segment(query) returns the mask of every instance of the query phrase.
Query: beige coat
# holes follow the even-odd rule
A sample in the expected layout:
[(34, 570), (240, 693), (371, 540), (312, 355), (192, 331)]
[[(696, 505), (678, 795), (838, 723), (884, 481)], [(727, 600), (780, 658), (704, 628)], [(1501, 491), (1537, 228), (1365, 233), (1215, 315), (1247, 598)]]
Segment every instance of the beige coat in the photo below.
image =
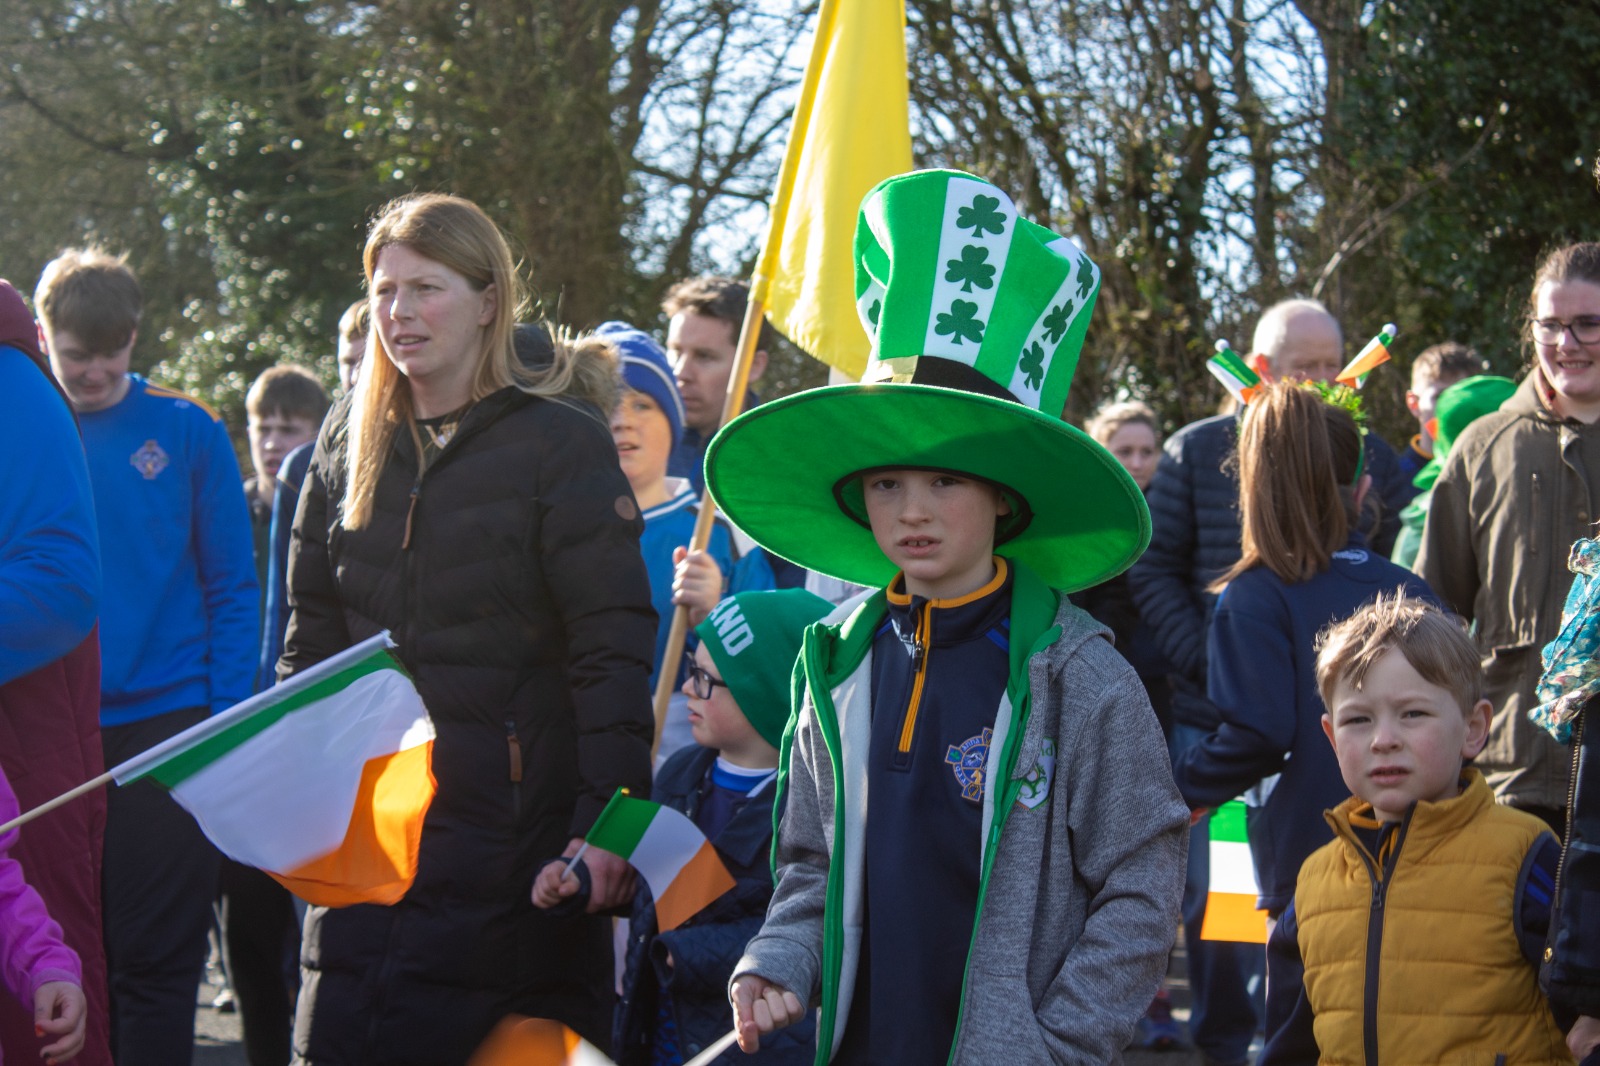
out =
[(1566, 566), (1570, 546), (1577, 538), (1595, 535), (1592, 523), (1600, 511), (1600, 469), (1584, 469), (1584, 440), (1600, 428), (1558, 418), (1541, 395), (1544, 377), (1535, 369), (1501, 409), (1471, 424), (1451, 449), (1434, 490), (1415, 568), (1445, 603), (1472, 622), (1482, 657), (1486, 695), (1496, 708), (1488, 743), (1476, 762), (1501, 801), (1517, 807), (1566, 808), (1568, 800), (1571, 755), (1527, 718), (1541, 670), (1540, 651), (1559, 632), (1561, 611), (1573, 577)]

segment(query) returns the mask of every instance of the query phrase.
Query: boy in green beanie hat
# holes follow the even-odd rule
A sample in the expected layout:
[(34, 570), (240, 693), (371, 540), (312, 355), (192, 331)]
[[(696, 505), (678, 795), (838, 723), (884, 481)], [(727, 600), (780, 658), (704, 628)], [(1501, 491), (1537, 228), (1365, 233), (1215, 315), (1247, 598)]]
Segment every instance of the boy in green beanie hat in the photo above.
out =
[[(805, 628), (832, 610), (833, 604), (805, 590), (744, 592), (722, 600), (695, 630), (701, 641), (687, 658), (684, 688), (695, 742), (671, 755), (657, 774), (651, 799), (692, 817), (736, 880), (736, 887), (682, 925), (667, 932), (658, 932), (654, 901), (642, 884), (632, 913), (623, 990), (615, 1018), (613, 1045), (620, 1066), (686, 1061), (727, 1032), (725, 987), (745, 945), (759, 928), (773, 889), (769, 860), (780, 746), (790, 712), (790, 680)], [(799, 1065), (812, 1061), (812, 1027), (801, 1023), (762, 1050), (759, 1062)]]
[(1433, 442), (1432, 456), (1412, 479), (1418, 493), (1400, 513), (1401, 528), (1390, 558), (1397, 564), (1412, 570), (1421, 546), (1423, 531), (1434, 485), (1453, 443), (1473, 421), (1498, 409), (1516, 391), (1516, 383), (1507, 378), (1493, 375), (1477, 375), (1457, 381), (1438, 395), (1433, 416), (1425, 430)]
[(1112, 648), (1108, 632), (1066, 598), (1127, 568), (1148, 543), (1150, 522), (1141, 491), (1109, 451), (1060, 419), (1100, 281), (1098, 268), (1071, 242), (1022, 218), (1002, 191), (968, 174), (928, 170), (885, 180), (862, 203), (854, 247), (858, 308), (873, 349), (863, 384), (811, 390), (758, 407), (725, 427), (707, 450), (707, 488), (732, 521), (770, 551), (816, 571), (873, 588), (808, 629), (794, 681), (795, 706), (780, 776), (784, 812), (773, 855), (778, 884), (762, 930), (750, 943), (729, 988), (741, 1044), (748, 1052), (818, 1002), (816, 1063), (1103, 1063), (1118, 1059), (1164, 972), (1182, 891), (1187, 812), (1173, 784), (1159, 727), (1136, 674)]

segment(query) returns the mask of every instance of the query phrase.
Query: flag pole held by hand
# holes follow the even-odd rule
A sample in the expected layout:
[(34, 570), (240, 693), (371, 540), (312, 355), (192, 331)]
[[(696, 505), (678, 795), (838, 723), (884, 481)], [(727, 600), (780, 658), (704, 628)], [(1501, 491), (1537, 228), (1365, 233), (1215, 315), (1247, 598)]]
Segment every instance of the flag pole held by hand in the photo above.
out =
[(589, 844), (586, 839), (578, 849), (567, 864), (562, 874), (562, 880), (565, 880), (572, 875), (575, 867), (589, 848)]
[(737, 1039), (738, 1031), (736, 1027), (686, 1063), (685, 1066), (707, 1066), (712, 1062), (724, 1051), (733, 1045)]
[[(764, 243), (754, 271), (720, 424), (725, 425), (741, 412), (762, 322), (773, 303), (774, 278), (793, 280), (794, 265), (782, 257), (793, 205), (803, 204), (794, 215), (804, 223), (807, 205), (816, 205), (821, 181), (838, 191), (833, 201), (852, 216), (861, 198), (874, 183), (911, 166), (902, 5), (861, 4), (859, 0), (820, 0), (816, 30), (772, 200)], [(688, 607), (678, 605), (658, 671), (654, 706), (655, 724), (652, 762), (659, 744), (687, 633)], [(890, 83), (886, 94), (875, 95), (872, 115), (893, 118), (893, 129), (880, 130), (877, 121), (858, 121), (863, 110), (850, 90), (858, 84), (850, 73), (866, 69), (876, 71)], [(849, 321), (853, 307), (853, 269), (849, 264), (851, 226), (846, 227), (837, 249), (842, 258), (837, 285), (844, 311), (835, 316)], [(689, 551), (705, 550), (710, 538), (715, 509), (708, 495), (702, 500)], [(840, 169), (832, 164), (841, 158), (871, 159), (874, 163)], [(812, 249), (815, 233), (794, 243)], [(812, 144), (813, 115), (818, 115), (816, 141)], [(872, 18), (858, 18), (870, 9), (882, 9)], [(782, 292), (777, 311), (784, 312)]]
[[(734, 367), (730, 374), (728, 388), (719, 425), (725, 425), (740, 413), (747, 390), (756, 345), (765, 313), (766, 279), (758, 274), (753, 280), (739, 337)], [(687, 637), (689, 607), (680, 603), (674, 610), (672, 623), (662, 657), (657, 668), (657, 682), (654, 697), (654, 737), (651, 750), (652, 764), (659, 748), (671, 694), (676, 689), (677, 665), (681, 658)], [(705, 550), (710, 541), (716, 509), (708, 493), (700, 500), (697, 518), (688, 548), (689, 553)]]

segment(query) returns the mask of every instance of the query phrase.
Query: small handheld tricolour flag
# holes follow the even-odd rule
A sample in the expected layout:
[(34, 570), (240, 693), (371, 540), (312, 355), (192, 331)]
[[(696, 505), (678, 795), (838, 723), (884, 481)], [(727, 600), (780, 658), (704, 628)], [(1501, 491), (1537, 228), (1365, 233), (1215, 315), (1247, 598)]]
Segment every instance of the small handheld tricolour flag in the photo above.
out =
[(1260, 389), (1261, 379), (1237, 353), (1233, 351), (1226, 340), (1217, 340), (1216, 345), (1217, 354), (1208, 360), (1207, 368), (1223, 385), (1240, 405), (1247, 405)]
[[(503, 1018), (468, 1062), (468, 1066), (615, 1066), (613, 1060), (561, 1023), (549, 1019), (531, 1018), (513, 1014)], [(733, 1030), (689, 1060), (684, 1066), (708, 1066), (736, 1041), (738, 1030)]]
[(1209, 817), (1209, 888), (1201, 934), (1203, 940), (1267, 943), (1266, 913), (1256, 909), (1259, 890), (1246, 830), (1246, 804), (1241, 800), (1232, 800), (1216, 809)]
[(1336, 382), (1359, 389), (1363, 386), (1368, 374), (1378, 366), (1390, 360), (1389, 347), (1397, 335), (1397, 326), (1389, 322), (1336, 377)]
[(686, 814), (653, 802), (632, 797), (619, 788), (585, 837), (587, 844), (623, 857), (644, 877), (655, 900), (658, 928), (663, 931), (672, 930), (735, 886), (735, 882), (703, 833)]
[(415, 879), (422, 821), (436, 790), (430, 762), (435, 729), (410, 678), (391, 654), (388, 633), (379, 634), (107, 771), (121, 785), (148, 779), (166, 788), (195, 818), (217, 849), (237, 861), (264, 870), (308, 903), (329, 906), (397, 902)]
[(561, 1023), (547, 1019), (507, 1015), (495, 1028), (470, 1059), (468, 1066), (616, 1066), (610, 1058)]

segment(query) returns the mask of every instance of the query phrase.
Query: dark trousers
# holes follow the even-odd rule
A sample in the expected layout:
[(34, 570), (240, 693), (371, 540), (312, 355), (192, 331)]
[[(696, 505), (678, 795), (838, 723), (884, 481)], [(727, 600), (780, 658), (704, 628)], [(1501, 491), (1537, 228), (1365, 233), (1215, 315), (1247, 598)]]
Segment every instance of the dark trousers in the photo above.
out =
[(1262, 945), (1202, 940), (1200, 936), (1209, 888), (1209, 816), (1191, 828), (1189, 860), (1183, 900), (1183, 916), (1191, 998), (1190, 1033), (1193, 1044), (1209, 1059), (1218, 1063), (1242, 1064), (1247, 1061), (1249, 1047), (1264, 1013), (1258, 1001), (1264, 994), (1265, 951)]
[[(1209, 815), (1191, 827), (1182, 913), (1191, 997), (1190, 1034), (1193, 1044), (1211, 1062), (1240, 1065), (1247, 1061), (1249, 1047), (1265, 1013), (1265, 951), (1262, 945), (1201, 940), (1201, 931), (1209, 888)], [(1176, 723), (1169, 743), (1174, 762), (1185, 749), (1199, 743), (1208, 732), (1183, 723)]]
[[(185, 1066), (192, 1060), (197, 989), (202, 976), (218, 878), (219, 856), (192, 818), (160, 787), (146, 780), (108, 790), (103, 873), (103, 904), (110, 993), (112, 1050), (118, 1066)], [(101, 730), (106, 764), (110, 768), (208, 716), (207, 708), (172, 711), (148, 720)]]
[(298, 985), (299, 927), (291, 894), (271, 877), (257, 869), (226, 859), (222, 860), (220, 917), (223, 949), (229, 980), (238, 1000), (247, 1059), (251, 1066), (286, 1066), (290, 1059), (294, 998)]

